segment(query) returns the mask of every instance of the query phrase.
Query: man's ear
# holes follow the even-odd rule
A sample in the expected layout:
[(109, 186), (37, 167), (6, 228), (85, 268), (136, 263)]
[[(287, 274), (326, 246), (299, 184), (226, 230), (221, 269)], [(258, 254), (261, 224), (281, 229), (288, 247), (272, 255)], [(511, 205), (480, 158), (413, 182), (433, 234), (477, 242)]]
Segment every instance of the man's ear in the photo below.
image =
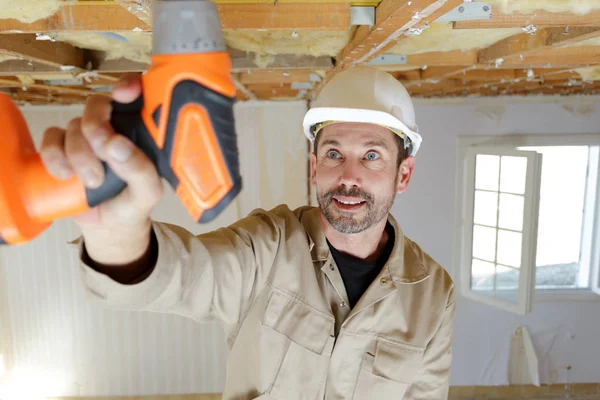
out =
[(313, 153), (311, 153), (311, 178), (312, 184), (315, 188), (316, 186), (316, 156), (313, 151)]
[(409, 156), (403, 161), (399, 167), (397, 185), (396, 189), (397, 193), (403, 193), (407, 188), (409, 184), (414, 168), (414, 156)]

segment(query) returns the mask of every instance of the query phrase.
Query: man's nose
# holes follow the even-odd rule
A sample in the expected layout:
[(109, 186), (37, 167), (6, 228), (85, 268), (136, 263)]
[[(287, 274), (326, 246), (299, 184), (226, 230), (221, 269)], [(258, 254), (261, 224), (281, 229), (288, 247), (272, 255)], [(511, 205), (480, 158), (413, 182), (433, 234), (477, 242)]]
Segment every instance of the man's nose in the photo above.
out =
[(346, 160), (343, 164), (341, 168), (340, 181), (340, 185), (343, 185), (347, 187), (357, 187), (361, 186), (362, 181), (360, 177), (359, 169), (360, 167), (359, 163), (350, 160)]

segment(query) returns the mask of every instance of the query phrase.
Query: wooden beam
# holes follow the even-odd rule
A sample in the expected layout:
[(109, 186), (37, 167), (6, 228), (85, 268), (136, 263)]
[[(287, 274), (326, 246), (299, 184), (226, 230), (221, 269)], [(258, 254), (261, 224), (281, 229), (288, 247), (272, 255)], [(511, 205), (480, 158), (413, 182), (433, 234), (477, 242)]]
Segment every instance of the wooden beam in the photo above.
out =
[(266, 67), (259, 67), (255, 61), (256, 59), (254, 54), (250, 53), (242, 56), (231, 56), (232, 66), (232, 72), (246, 72), (250, 70), (277, 69), (289, 70), (290, 69), (304, 69), (308, 68), (316, 70), (329, 70), (333, 68), (333, 62), (331, 57), (325, 56), (320, 56), (316, 57), (312, 56), (287, 54), (279, 54), (273, 56), (273, 61), (269, 63)]
[(7, 34), (5, 35), (0, 35), (0, 54), (6, 54), (24, 60), (36, 62), (54, 67), (62, 68), (65, 70), (84, 67), (84, 51), (68, 44), (59, 42), (42, 41), (36, 40), (36, 36), (31, 34)]
[(140, 20), (147, 24), (147, 25), (152, 26), (152, 12), (155, 0), (115, 0), (116, 3), (123, 7), (132, 14)]
[(399, 80), (404, 82), (411, 81), (417, 81), (422, 79), (422, 73), (421, 69), (412, 69), (414, 70), (401, 71), (397, 71), (389, 72), (393, 77)]
[[(256, 56), (251, 53), (240, 55), (235, 55), (231, 56), (232, 68), (232, 73), (237, 73), (260, 70), (284, 70), (307, 69), (328, 71), (333, 68), (333, 62), (331, 58), (326, 56), (321, 56), (317, 57), (301, 55), (285, 54), (273, 55), (273, 61), (265, 67), (258, 66), (256, 63)], [(144, 72), (149, 68), (149, 64), (132, 61), (127, 59), (107, 60), (103, 52), (97, 51), (85, 50), (85, 60), (91, 62), (92, 66), (92, 70), (110, 73)]]
[(382, 0), (375, 10), (375, 25), (371, 27), (365, 26), (360, 26), (352, 39), (336, 57), (337, 63), (335, 68), (327, 74), (325, 78), (309, 94), (308, 98), (314, 98), (325, 84), (338, 73), (355, 64), (364, 64), (393, 47), (401, 40), (406, 37), (405, 33), (414, 34), (420, 34), (424, 26), (448, 12), (463, 2), (463, 0), (413, 0), (409, 1), (401, 0)]
[(58, 73), (63, 72), (60, 67), (55, 67), (40, 63), (36, 62), (31, 62), (24, 60), (8, 60), (0, 63), (0, 76), (11, 76), (37, 73), (41, 74), (45, 74)]
[(234, 29), (238, 30), (251, 29), (268, 29), (272, 30), (283, 29), (303, 29), (337, 31), (347, 31), (350, 27), (350, 3), (309, 3), (305, 4), (289, 3), (283, 3), (275, 6), (268, 4), (217, 4), (223, 29)]
[(274, 84), (300, 82), (310, 82), (311, 75), (312, 71), (308, 69), (287, 70), (276, 70), (254, 71), (250, 73), (246, 72), (239, 73), (239, 81), (243, 84), (261, 84), (259, 83)]
[(461, 50), (451, 50), (453, 51), (441, 52), (428, 52), (416, 54), (411, 54), (407, 55), (407, 59), (406, 66), (426, 66), (428, 67), (433, 66), (470, 66), (477, 63), (477, 52), (473, 50), (469, 50), (465, 51)]
[(544, 10), (537, 10), (533, 13), (527, 14), (505, 14), (498, 10), (493, 9), (491, 19), (484, 20), (464, 21), (458, 21), (453, 24), (454, 29), (474, 29), (497, 28), (521, 28), (532, 24), (538, 28), (553, 27), (559, 27), (596, 26), (600, 26), (600, 10), (594, 10), (584, 15), (563, 12), (557, 13)]
[[(350, 29), (350, 2), (321, 3), (312, 2), (310, 3), (283, 3), (276, 6), (267, 3), (261, 4), (217, 4), (222, 28), (227, 30), (240, 29), (303, 29), (336, 31)], [(135, 1), (121, 1), (123, 6), (110, 2), (79, 2), (63, 5), (58, 12), (48, 18), (31, 23), (25, 23), (12, 19), (0, 20), (0, 33), (76, 32), (87, 32), (152, 31), (151, 24), (145, 10), (151, 7), (149, 0), (139, 4)]]
[(593, 38), (600, 37), (600, 29), (593, 27), (574, 27), (567, 32), (562, 28), (547, 28), (539, 30), (532, 35), (525, 33), (520, 34), (509, 37), (479, 51), (479, 63), (484, 63), (509, 62), (522, 59), (530, 54), (553, 48), (566, 46), (581, 41)]
[[(14, 19), (0, 19), (0, 33), (28, 33), (51, 32), (107, 32), (140, 30), (149, 32), (151, 29), (149, 25), (141, 21), (122, 7), (117, 4), (106, 2), (106, 4), (100, 5), (96, 3), (86, 2), (78, 2), (76, 3), (63, 5), (58, 12), (48, 18), (36, 21), (32, 23), (24, 23)], [(85, 5), (89, 3), (94, 5)]]
[(445, 1), (429, 0), (414, 0), (410, 1), (398, 0), (383, 0), (376, 9), (375, 22), (374, 27), (360, 26), (350, 43), (341, 51), (338, 57), (338, 62), (347, 66), (356, 63), (365, 63), (394, 46), (401, 40), (410, 29), (419, 29), (428, 22), (432, 22), (439, 17), (462, 3), (462, 0), (449, 0)]
[(86, 89), (68, 87), (60, 86), (55, 86), (36, 83), (21, 83), (18, 79), (14, 78), (5, 77), (0, 79), (0, 85), (7, 87), (24, 87), (47, 91), (52, 92), (58, 94), (71, 94), (83, 96), (87, 96), (93, 94), (94, 92), (90, 90)]
[(511, 57), (509, 61), (504, 61), (500, 66), (504, 68), (550, 68), (573, 69), (596, 65), (600, 64), (600, 46), (574, 46), (570, 47), (561, 47), (545, 49), (544, 51), (533, 52), (517, 58)]

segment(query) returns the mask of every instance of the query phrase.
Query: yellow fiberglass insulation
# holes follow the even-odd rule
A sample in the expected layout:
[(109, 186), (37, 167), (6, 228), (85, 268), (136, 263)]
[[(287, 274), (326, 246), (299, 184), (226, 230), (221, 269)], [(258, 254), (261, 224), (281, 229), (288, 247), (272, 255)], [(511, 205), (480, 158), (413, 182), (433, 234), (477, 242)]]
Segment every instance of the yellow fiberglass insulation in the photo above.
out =
[(545, 10), (551, 12), (569, 12), (582, 15), (596, 9), (600, 9), (600, 1), (596, 0), (487, 0), (492, 6), (492, 11), (496, 7), (504, 13), (511, 13), (530, 14), (537, 10)]
[(57, 12), (61, 5), (65, 4), (65, 2), (60, 0), (0, 0), (0, 19), (16, 19), (25, 23), (31, 23), (41, 19), (47, 18)]
[(105, 51), (107, 59), (111, 60), (123, 58), (138, 62), (149, 63), (152, 49), (152, 33), (148, 32), (117, 32), (122, 39), (118, 38), (113, 34), (106, 34), (83, 32), (71, 32), (69, 33), (49, 34), (58, 41), (65, 42), (80, 48), (95, 50)]
[(483, 29), (452, 29), (452, 23), (432, 23), (428, 28), (424, 30), (418, 35), (403, 38), (388, 52), (399, 54), (415, 54), (427, 52), (462, 50), (467, 50), (486, 47), (508, 37), (522, 32), (521, 28)]
[(600, 67), (590, 67), (586, 68), (576, 69), (575, 72), (576, 72), (581, 76), (582, 80), (587, 81), (600, 81)]
[(319, 56), (334, 56), (338, 54), (349, 41), (351, 37), (352, 31), (305, 31), (283, 30), (264, 31), (262, 30), (224, 30), (224, 36), (228, 46), (232, 48), (244, 51), (256, 53), (256, 62), (261, 64), (259, 66), (267, 66), (272, 60), (274, 54), (289, 54)]

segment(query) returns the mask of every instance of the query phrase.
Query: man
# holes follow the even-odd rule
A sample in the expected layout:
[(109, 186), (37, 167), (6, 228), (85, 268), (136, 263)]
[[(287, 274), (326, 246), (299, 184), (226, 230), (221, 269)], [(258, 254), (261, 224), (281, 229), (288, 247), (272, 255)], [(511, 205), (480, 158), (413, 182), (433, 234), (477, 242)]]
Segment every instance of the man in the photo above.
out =
[[(405, 236), (390, 212), (396, 193), (403, 193), (409, 184), (421, 139), (416, 129), (413, 105), (404, 87), (389, 74), (366, 67), (348, 69), (329, 81), (304, 119), (304, 131), (314, 144), (312, 181), (317, 190), (319, 208), (305, 206), (291, 211), (285, 204), (269, 211), (259, 210), (230, 226), (197, 237), (177, 226), (150, 220), (150, 210), (161, 200), (161, 181), (149, 160), (123, 137), (114, 134), (109, 125), (110, 103), (102, 98), (90, 97), (83, 118), (72, 121), (66, 131), (54, 127), (46, 132), (42, 152), (48, 170), (64, 178), (75, 172), (90, 187), (97, 187), (103, 180), (100, 160), (105, 160), (129, 187), (115, 199), (75, 218), (83, 234), (75, 243), (80, 254), (82, 279), (90, 297), (110, 307), (178, 314), (199, 321), (221, 320), (230, 350), (224, 399), (409, 399), (440, 400), (448, 397), (452, 328), (455, 309), (453, 283), (447, 272)], [(125, 79), (114, 93), (115, 100), (128, 103), (140, 95), (140, 82)]]

